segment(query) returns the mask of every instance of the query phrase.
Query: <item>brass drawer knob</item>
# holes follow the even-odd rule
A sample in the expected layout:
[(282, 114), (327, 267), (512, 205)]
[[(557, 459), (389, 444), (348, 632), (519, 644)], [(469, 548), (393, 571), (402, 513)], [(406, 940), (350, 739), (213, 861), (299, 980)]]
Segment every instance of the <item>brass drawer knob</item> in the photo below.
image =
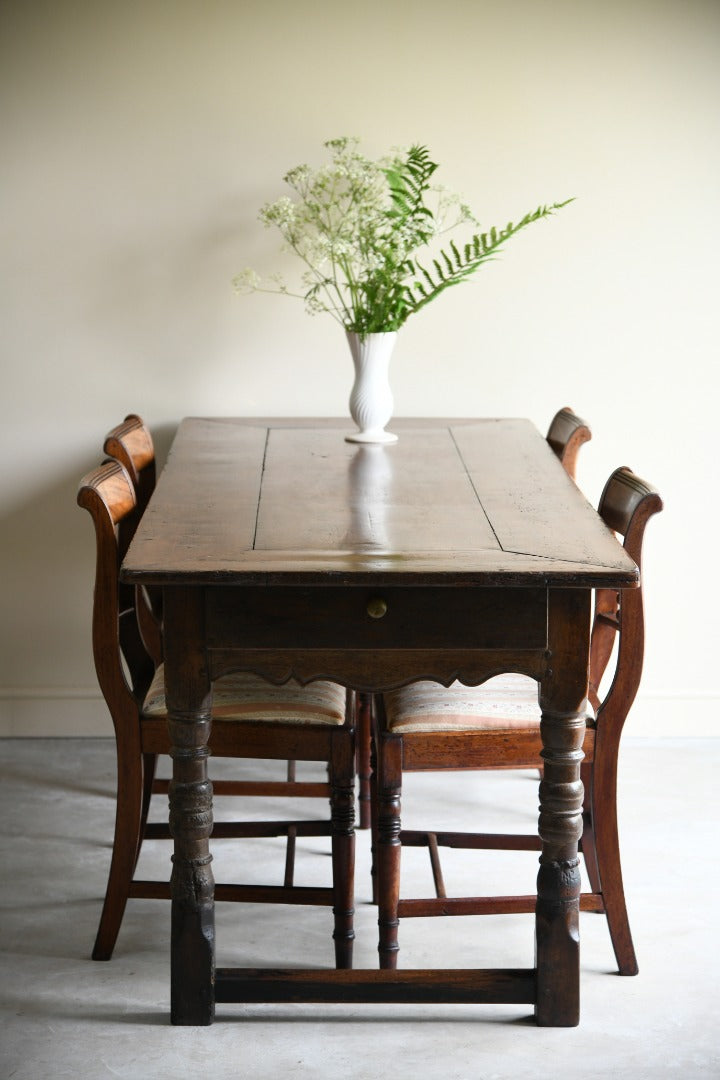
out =
[(367, 614), (374, 619), (380, 619), (384, 617), (388, 610), (388, 606), (385, 600), (381, 598), (372, 598), (367, 605)]

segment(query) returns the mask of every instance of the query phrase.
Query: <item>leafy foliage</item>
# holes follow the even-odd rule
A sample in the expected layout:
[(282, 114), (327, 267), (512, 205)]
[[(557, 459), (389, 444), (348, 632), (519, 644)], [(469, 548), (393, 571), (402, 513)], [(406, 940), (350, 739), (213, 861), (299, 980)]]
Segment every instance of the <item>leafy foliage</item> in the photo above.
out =
[(464, 244), (461, 252), (453, 241), (449, 241), (450, 255), (443, 249), (432, 261), (434, 275), (417, 260), (408, 260), (407, 265), (416, 278), (407, 288), (407, 316), (418, 311), (450, 286), (458, 284), (475, 272), (484, 262), (492, 260), (495, 255), (509, 239), (530, 224), (548, 216), (572, 202), (572, 199), (539, 208), (527, 214), (516, 224), (509, 222), (505, 228), (499, 230), (494, 227), (489, 232), (473, 236), (470, 242)]
[[(325, 143), (333, 158), (330, 165), (314, 171), (304, 164), (290, 171), (284, 179), (298, 198), (284, 197), (262, 208), (260, 216), (265, 225), (279, 227), (287, 248), (299, 255), (305, 265), (301, 292), (290, 292), (281, 279), (273, 278), (273, 287), (265, 287), (253, 270), (246, 270), (234, 280), (238, 290), (280, 292), (304, 299), (309, 313), (328, 312), (349, 330), (363, 335), (399, 329), (409, 317), (450, 287), (467, 279), (485, 262), (493, 259), (508, 240), (532, 223), (546, 217), (573, 200), (539, 207), (513, 224), (473, 235), (459, 247), (453, 240), (433, 253), (431, 246), (437, 238), (464, 223), (478, 224), (467, 206), (443, 189), (430, 186), (437, 167), (425, 146), (417, 145), (378, 162), (368, 160), (355, 150), (357, 140), (342, 138)], [(416, 252), (429, 249), (422, 262)]]

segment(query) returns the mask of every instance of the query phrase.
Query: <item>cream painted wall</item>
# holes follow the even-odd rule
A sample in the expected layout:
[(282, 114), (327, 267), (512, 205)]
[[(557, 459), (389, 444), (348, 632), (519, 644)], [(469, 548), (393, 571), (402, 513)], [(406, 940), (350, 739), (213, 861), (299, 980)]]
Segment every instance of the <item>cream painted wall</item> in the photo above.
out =
[(462, 192), (485, 224), (501, 223), (542, 202), (576, 196), (573, 206), (512, 242), (503, 258), (420, 314), (403, 330), (392, 365), (397, 414), (529, 415), (543, 430), (556, 408), (569, 402), (591, 421), (596, 437), (583, 451), (579, 481), (593, 502), (613, 467), (628, 463), (659, 485), (668, 508), (649, 528), (646, 576), (649, 627), (644, 685), (630, 724), (630, 733), (716, 732), (717, 583), (713, 555), (718, 533), (716, 443), (718, 332), (720, 5), (702, 0), (406, 0), (206, 1), (8, 0), (0, 7), (0, 100), (2, 104), (2, 462), (3, 621), (0, 648), (0, 733), (110, 733), (92, 670), (89, 634), (93, 548), (90, 521), (73, 505), (77, 479), (98, 460), (102, 433), (131, 409), (148, 419), (162, 456), (182, 414), (343, 414), (352, 377), (345, 344), (331, 320), (311, 320), (288, 299), (234, 296), (229, 280), (247, 263), (262, 271), (279, 266), (276, 238), (256, 223), (259, 204), (282, 193), (281, 176), (292, 164), (319, 161), (324, 138), (357, 133), (370, 155), (413, 140), (426, 143), (443, 166), (438, 178)]

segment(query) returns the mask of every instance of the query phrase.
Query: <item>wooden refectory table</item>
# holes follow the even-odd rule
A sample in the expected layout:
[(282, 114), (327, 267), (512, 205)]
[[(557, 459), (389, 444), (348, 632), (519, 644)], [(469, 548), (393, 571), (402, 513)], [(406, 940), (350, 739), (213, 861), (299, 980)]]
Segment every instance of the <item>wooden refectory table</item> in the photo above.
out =
[[(121, 569), (123, 581), (163, 587), (166, 692), (174, 757), (169, 816), (175, 841), (172, 880), (171, 1022), (178, 1024), (210, 1024), (217, 1001), (476, 1002), (530, 1003), (541, 1026), (573, 1026), (579, 1022), (578, 841), (581, 832), (583, 703), (586, 698), (592, 589), (636, 587), (638, 569), (566, 473), (539, 431), (527, 420), (395, 420), (398, 443), (384, 446), (348, 444), (349, 421), (188, 418), (181, 423), (163, 473)], [(286, 970), (215, 969), (213, 884), (209, 847), (212, 824), (212, 790), (206, 778), (212, 680), (233, 670), (251, 670), (275, 682), (330, 678), (365, 693), (378, 692), (422, 678), (476, 684), (501, 671), (518, 671), (538, 680), (545, 778), (540, 787), (539, 833), (543, 842), (537, 890), (535, 967), (524, 969), (296, 971)]]

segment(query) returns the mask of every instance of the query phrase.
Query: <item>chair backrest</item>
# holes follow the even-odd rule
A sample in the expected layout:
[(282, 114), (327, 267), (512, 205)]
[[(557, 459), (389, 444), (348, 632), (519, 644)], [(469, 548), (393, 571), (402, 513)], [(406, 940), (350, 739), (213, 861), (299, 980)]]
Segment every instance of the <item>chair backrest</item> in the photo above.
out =
[[(155, 487), (156, 479), (156, 464), (153, 440), (150, 432), (138, 414), (128, 414), (124, 421), (109, 431), (104, 440), (104, 452), (124, 466), (133, 484), (137, 502), (135, 513), (125, 516), (118, 527), (120, 558), (124, 557)], [(140, 590), (137, 600), (139, 625), (146, 647), (157, 664), (162, 656), (161, 624), (162, 620), (162, 593), (157, 587)]]
[(569, 407), (564, 407), (558, 411), (551, 422), (546, 437), (547, 441), (573, 480), (576, 478), (576, 465), (578, 452), (581, 445), (591, 439), (592, 435), (589, 425)]
[[(621, 594), (613, 590), (601, 589), (596, 591), (590, 658), (590, 700), (604, 717), (606, 723), (617, 722), (621, 726), (639, 687), (643, 664), (644, 642), (644, 615), (641, 577), (639, 588), (622, 590)], [(644, 533), (648, 520), (663, 509), (663, 502), (656, 490), (625, 466), (614, 471), (604, 488), (599, 505), (599, 513), (608, 527), (623, 538), (625, 549), (641, 570)], [(599, 698), (599, 687), (619, 633), (618, 650), (614, 677), (610, 688), (602, 703)]]
[(154, 446), (151, 434), (138, 414), (129, 414), (122, 423), (113, 428), (107, 435), (104, 442), (104, 452), (109, 456), (121, 462), (131, 479), (136, 492), (138, 509), (138, 520), (144, 511), (155, 486), (156, 478), (156, 470)]
[(119, 461), (107, 461), (84, 477), (79, 484), (77, 504), (90, 512), (95, 527), (96, 541), (96, 567), (92, 626), (93, 652), (97, 677), (117, 730), (119, 724), (124, 724), (129, 716), (136, 716), (138, 703), (143, 700), (154, 673), (154, 665), (143, 644), (138, 625), (136, 609), (136, 589), (120, 587), (119, 573), (122, 556), (119, 535), (123, 522), (136, 512), (137, 500), (133, 483), (125, 468)]

